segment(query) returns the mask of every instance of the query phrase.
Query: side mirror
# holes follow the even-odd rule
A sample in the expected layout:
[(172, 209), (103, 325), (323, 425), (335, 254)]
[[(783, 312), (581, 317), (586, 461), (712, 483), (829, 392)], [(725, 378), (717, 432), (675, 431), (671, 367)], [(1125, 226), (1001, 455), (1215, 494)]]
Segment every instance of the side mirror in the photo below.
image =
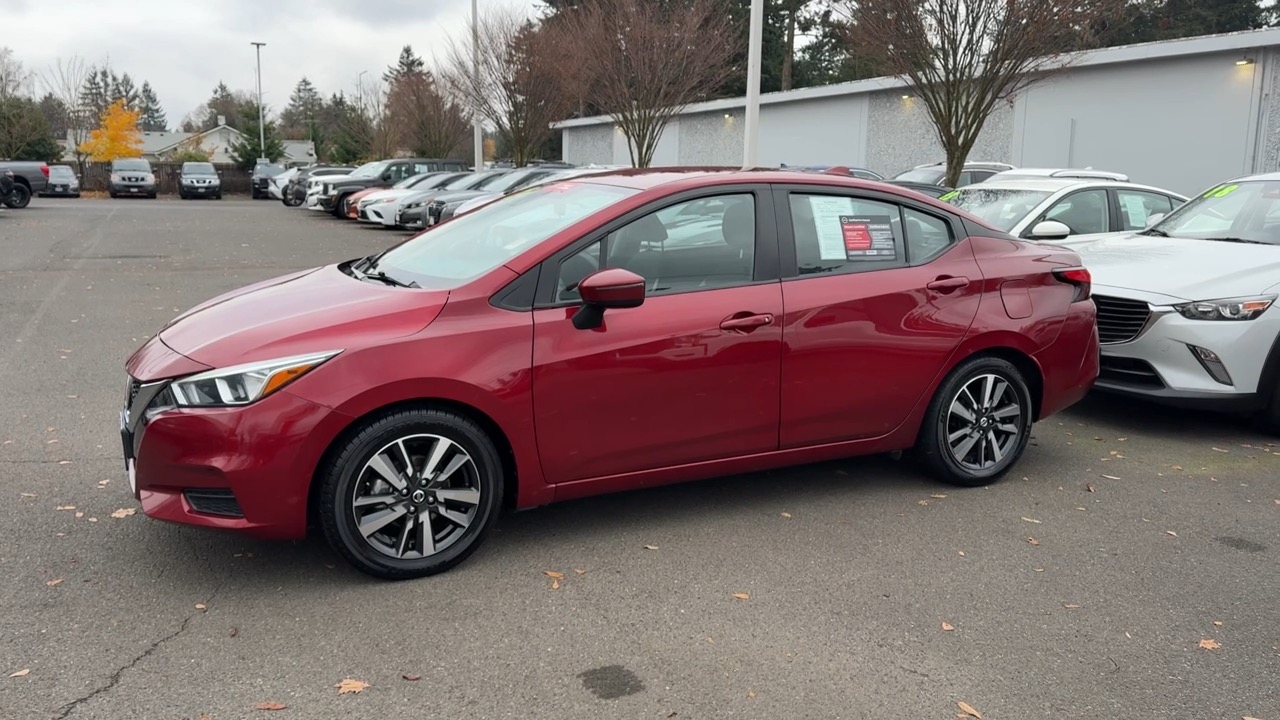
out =
[(1150, 228), (1161, 221), (1166, 217), (1166, 213), (1157, 213), (1152, 215), (1148, 216), (1144, 229)]
[(645, 281), (643, 277), (621, 268), (613, 268), (601, 271), (584, 278), (579, 284), (578, 288), (583, 304), (573, 318), (575, 328), (582, 330), (599, 328), (602, 324), (604, 311), (608, 309), (621, 309), (638, 307), (643, 304), (645, 297)]
[(387, 181), (391, 181), (393, 177), (392, 171), (387, 171), (382, 174), (382, 180)]
[(1066, 238), (1071, 235), (1071, 229), (1066, 225), (1060, 222), (1054, 221), (1042, 221), (1033, 227), (1031, 233), (1031, 237), (1038, 240), (1061, 240)]

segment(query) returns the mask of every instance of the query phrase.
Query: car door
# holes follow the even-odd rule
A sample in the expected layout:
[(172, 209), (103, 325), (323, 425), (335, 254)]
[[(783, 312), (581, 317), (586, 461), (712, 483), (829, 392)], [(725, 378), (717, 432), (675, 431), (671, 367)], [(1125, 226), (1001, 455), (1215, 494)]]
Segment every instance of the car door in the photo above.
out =
[[(538, 306), (534, 311), (533, 390), (536, 437), (544, 473), (553, 484), (776, 450), (778, 439), (782, 298), (777, 272), (777, 230), (768, 186), (737, 186), (666, 199), (631, 213), (575, 243), (540, 266)], [(576, 287), (583, 278), (604, 267), (622, 267), (645, 277), (647, 297), (639, 308), (606, 311), (602, 327), (588, 330), (575, 329), (572, 319), (581, 306)]]
[(885, 194), (836, 188), (779, 187), (776, 193), (780, 232), (782, 288), (785, 311), (782, 326), (784, 344), (780, 444), (784, 449), (884, 435), (900, 425), (945, 368), (977, 315), (983, 278), (961, 226), (926, 206)]

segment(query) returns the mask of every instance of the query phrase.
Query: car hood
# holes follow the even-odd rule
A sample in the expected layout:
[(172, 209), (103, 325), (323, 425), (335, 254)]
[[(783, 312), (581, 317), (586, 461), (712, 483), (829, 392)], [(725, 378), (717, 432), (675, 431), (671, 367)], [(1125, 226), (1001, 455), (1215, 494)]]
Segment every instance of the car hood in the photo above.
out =
[(427, 200), (432, 200), (448, 191), (442, 191), (437, 188), (432, 190), (413, 190), (408, 194), (400, 198), (400, 202), (404, 203), (408, 203)]
[(460, 202), (487, 195), (492, 193), (482, 191), (468, 190), (470, 191), (453, 191), (442, 193), (433, 199), (441, 200), (447, 203)]
[(171, 321), (158, 334), (162, 342), (175, 351), (202, 364), (219, 367), (301, 354), (370, 345), (419, 332), (435, 319), (447, 300), (448, 292), (399, 288), (354, 279), (334, 265), (302, 271), (254, 284), (219, 296), (195, 307)]
[(412, 194), (419, 191), (412, 189), (398, 188), (400, 189), (389, 189), (377, 190), (361, 197), (362, 200), (373, 201), (391, 198), (401, 198)]
[(1077, 252), (1092, 275), (1094, 285), (1123, 289), (1165, 296), (1171, 301), (1217, 299), (1258, 294), (1280, 282), (1280, 246), (1248, 244), (1128, 234), (1085, 240), (1069, 240), (1055, 244), (1068, 247)]

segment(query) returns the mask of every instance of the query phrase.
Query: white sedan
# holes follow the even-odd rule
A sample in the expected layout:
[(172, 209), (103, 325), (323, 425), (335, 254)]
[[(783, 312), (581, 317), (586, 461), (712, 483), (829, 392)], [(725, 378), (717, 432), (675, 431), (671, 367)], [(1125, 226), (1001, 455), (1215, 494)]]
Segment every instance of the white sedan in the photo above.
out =
[(1014, 175), (1014, 172), (997, 175), (983, 183), (959, 188), (938, 198), (979, 217), (996, 227), (1020, 238), (1054, 241), (1076, 236), (1135, 231), (1143, 229), (1166, 215), (1186, 201), (1186, 197), (1171, 191), (1121, 180), (1069, 175), (1064, 171), (1046, 171), (1042, 174)]
[(1246, 412), (1260, 418), (1270, 431), (1280, 433), (1280, 311), (1273, 307), (1280, 292), (1280, 173), (1244, 177), (1213, 187), (1142, 232), (1065, 243), (1079, 254), (1092, 276), (1102, 357), (1098, 389), (1177, 405)]

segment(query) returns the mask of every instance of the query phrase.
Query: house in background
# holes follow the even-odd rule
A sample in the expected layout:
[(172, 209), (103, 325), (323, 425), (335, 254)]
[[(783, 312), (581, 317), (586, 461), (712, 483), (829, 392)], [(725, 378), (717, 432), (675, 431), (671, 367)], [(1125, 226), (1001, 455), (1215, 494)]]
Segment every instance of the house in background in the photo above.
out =
[[(240, 131), (225, 124), (225, 118), (219, 115), (217, 127), (199, 133), (177, 132), (141, 132), (143, 158), (152, 161), (165, 161), (185, 144), (193, 146), (198, 143), (201, 149), (210, 153), (210, 162), (233, 164), (232, 145), (244, 137)], [(316, 159), (314, 143), (308, 140), (284, 140), (283, 145), (285, 154), (280, 160), (281, 164), (314, 163)], [(63, 143), (65, 150), (64, 160), (74, 162), (75, 158), (69, 140)]]

